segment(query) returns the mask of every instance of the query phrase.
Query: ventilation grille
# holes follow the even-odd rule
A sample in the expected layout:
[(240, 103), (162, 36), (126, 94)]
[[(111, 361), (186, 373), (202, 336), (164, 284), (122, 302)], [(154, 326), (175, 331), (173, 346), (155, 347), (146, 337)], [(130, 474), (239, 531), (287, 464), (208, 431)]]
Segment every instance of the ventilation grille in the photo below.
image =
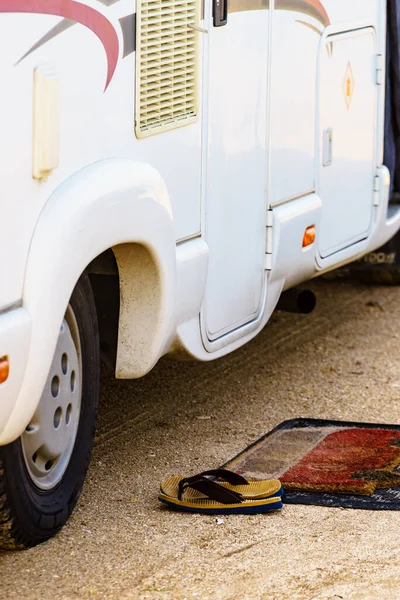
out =
[(198, 53), (198, 33), (187, 25), (199, 23), (199, 0), (139, 0), (137, 14), (136, 121), (136, 137), (144, 137), (191, 123), (197, 118), (197, 75)]

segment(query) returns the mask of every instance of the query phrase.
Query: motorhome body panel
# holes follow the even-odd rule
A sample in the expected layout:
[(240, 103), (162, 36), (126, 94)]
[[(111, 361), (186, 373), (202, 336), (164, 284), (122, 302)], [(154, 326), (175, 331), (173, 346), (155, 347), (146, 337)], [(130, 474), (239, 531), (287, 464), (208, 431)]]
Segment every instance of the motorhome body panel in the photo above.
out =
[[(318, 251), (324, 202), (337, 228), (343, 209), (335, 195), (322, 196), (319, 180), (323, 134), (331, 125), (320, 123), (318, 59), (326, 50), (326, 36), (369, 27), (376, 30), (376, 53), (385, 54), (385, 2), (381, 0), (251, 0), (231, 0), (227, 25), (213, 32), (212, 3), (206, 0), (204, 20), (189, 24), (198, 34), (198, 114), (189, 124), (138, 140), (135, 135), (135, 74), (139, 67), (134, 41), (142, 33), (135, 30), (135, 7), (131, 0), (102, 1), (0, 0), (0, 43), (3, 57), (4, 89), (1, 122), (2, 219), (0, 223), (0, 252), (10, 259), (0, 262), (0, 308), (22, 303), (32, 322), (31, 339), (26, 328), (25, 345), (31, 340), (26, 370), (12, 389), (21, 389), (18, 398), (8, 394), (11, 418), (0, 426), (0, 444), (18, 436), (36, 405), (56, 341), (59, 323), (79, 274), (96, 255), (119, 244), (142, 243), (160, 276), (157, 328), (146, 327), (139, 345), (135, 345), (139, 315), (133, 314), (139, 304), (128, 296), (150, 286), (135, 286), (135, 272), (126, 258), (120, 280), (123, 316), (119, 337), (120, 377), (143, 376), (163, 354), (174, 351), (202, 360), (217, 358), (251, 340), (269, 320), (282, 290), (370, 251), (394, 234), (399, 226), (399, 214), (395, 210), (388, 219), (389, 178), (387, 169), (381, 165), (383, 132), (383, 88), (377, 90), (375, 149), (377, 185), (371, 217), (370, 194), (360, 202), (362, 230), (351, 231), (350, 245), (344, 248), (331, 239), (326, 246), (337, 251), (322, 259)], [(34, 112), (34, 71), (41, 65), (50, 65), (60, 83), (59, 166), (43, 181), (32, 179)], [(317, 243), (304, 250), (301, 243), (305, 227), (317, 226)], [(218, 48), (217, 37), (227, 45)], [(344, 173), (344, 186), (351, 173)]]
[[(135, 14), (135, 5), (129, 0), (105, 3), (98, 0), (82, 3), (71, 0), (61, 5), (77, 4), (90, 7), (95, 15), (99, 15), (113, 28), (118, 44), (117, 66), (105, 90), (108, 74), (107, 50), (100, 39), (90, 27), (78, 22), (69, 25), (61, 16), (34, 13), (43, 5), (44, 13), (60, 3), (0, 0), (0, 50), (3, 58), (1, 68), (4, 85), (0, 123), (2, 134), (0, 153), (2, 185), (2, 206), (6, 207), (0, 223), (0, 251), (2, 256), (12, 255), (12, 260), (0, 262), (0, 279), (8, 283), (0, 287), (0, 307), (22, 299), (24, 272), (32, 233), (43, 206), (62, 182), (85, 166), (107, 157), (136, 160), (154, 166), (164, 180), (173, 205), (175, 240), (189, 238), (200, 233), (201, 143), (201, 105), (196, 122), (189, 126), (168, 131), (161, 135), (138, 141), (134, 135), (135, 52), (128, 50), (135, 39), (135, 22), (131, 18), (129, 36), (123, 27), (123, 20)], [(44, 181), (33, 180), (32, 175), (34, 69), (43, 64), (52, 66), (60, 80), (60, 166)], [(31, 12), (18, 14), (18, 6)], [(198, 66), (200, 79), (203, 64), (200, 59)], [(202, 38), (199, 38), (200, 50), (202, 55)]]
[[(67, 20), (58, 14), (49, 14), (48, 2), (1, 0), (0, 41), (3, 60), (3, 80), (8, 82), (5, 88), (1, 118), (3, 144), (0, 148), (3, 192), (7, 208), (1, 222), (0, 249), (3, 256), (12, 249), (13, 260), (0, 264), (3, 285), (0, 292), (0, 307), (21, 300), (25, 265), (33, 229), (44, 204), (61, 182), (87, 164), (111, 155), (135, 159), (154, 165), (164, 179), (172, 202), (176, 240), (187, 239), (205, 230), (201, 220), (201, 146), (207, 149), (208, 140), (202, 140), (202, 105), (200, 101), (198, 120), (189, 126), (139, 141), (134, 136), (135, 48), (135, 6), (128, 0), (104, 3), (96, 0), (86, 3), (70, 1), (66, 3), (87, 6), (112, 26), (117, 40), (118, 54), (110, 82), (107, 49), (100, 37), (83, 22)], [(262, 169), (263, 161), (268, 161), (269, 167), (263, 175), (270, 180), (264, 191), (272, 204), (315, 189), (315, 167), (313, 163), (313, 135), (316, 120), (313, 114), (317, 44), (323, 27), (343, 22), (345, 28), (354, 21), (368, 20), (379, 29), (384, 3), (378, 0), (328, 0), (322, 2), (275, 0), (272, 27), (272, 59), (270, 77), (271, 126), (269, 158), (264, 157), (265, 145), (260, 145), (254, 168)], [(45, 183), (32, 180), (33, 71), (40, 64), (52, 64), (60, 80), (61, 98), (60, 131), (60, 165)], [(268, 44), (269, 2), (235, 2), (231, 5), (226, 34), (238, 48), (241, 44), (239, 32), (234, 35), (232, 27), (251, 32), (253, 18), (261, 23), (257, 30), (265, 30), (264, 44)], [(198, 62), (199, 96), (202, 92), (202, 81), (208, 80), (209, 74), (202, 75), (205, 34), (199, 34), (200, 58)], [(243, 314), (232, 318), (235, 324), (257, 312), (260, 287)], [(266, 105), (263, 117), (258, 119), (258, 126), (263, 136), (268, 109)], [(234, 69), (233, 56), (223, 60)], [(260, 282), (260, 264), (253, 267)], [(265, 65), (260, 70), (260, 79), (265, 80)], [(212, 24), (210, 19), (204, 25), (211, 30)], [(18, 244), (13, 243), (18, 228)], [(209, 72), (220, 67), (211, 64)], [(258, 62), (265, 59), (265, 49)], [(206, 6), (211, 13), (211, 3)]]
[[(386, 3), (381, 0), (353, 0), (349, 2), (346, 0), (319, 0), (315, 4), (322, 5), (328, 16), (329, 22), (324, 25), (336, 25), (343, 23), (345, 31), (351, 23), (356, 23), (362, 20), (368, 20), (374, 23), (379, 27), (383, 24), (382, 19), (386, 12)], [(311, 5), (313, 2), (309, 2)]]
[(315, 138), (316, 116), (317, 58), (321, 37), (315, 19), (301, 13), (284, 10), (275, 10), (273, 15), (272, 34), (272, 43), (270, 113), (270, 140), (269, 185), (268, 201), (272, 207), (286, 200), (305, 195), (315, 190)]
[[(326, 58), (327, 52), (321, 45), (323, 32), (330, 27), (345, 31), (360, 27), (361, 22), (370, 24), (381, 34), (384, 3), (377, 0), (346, 2), (346, 0), (319, 2), (276, 0), (273, 18), (272, 37), (271, 90), (270, 144), (269, 201), (272, 206), (311, 193), (316, 189), (319, 163), (316, 153), (322, 133), (319, 129), (318, 115), (319, 111), (320, 77), (325, 75), (323, 84), (325, 93), (329, 98), (330, 90), (325, 89), (328, 73), (318, 73), (318, 57), (320, 53)], [(347, 68), (347, 63), (342, 75), (334, 84), (343, 98), (343, 82)], [(377, 52), (384, 52), (383, 38), (380, 37), (375, 47)], [(371, 81), (373, 76), (373, 65), (368, 61), (371, 71)], [(363, 93), (360, 88), (357, 92), (359, 100)], [(362, 51), (356, 55), (363, 61)], [(355, 132), (348, 130), (349, 138)]]

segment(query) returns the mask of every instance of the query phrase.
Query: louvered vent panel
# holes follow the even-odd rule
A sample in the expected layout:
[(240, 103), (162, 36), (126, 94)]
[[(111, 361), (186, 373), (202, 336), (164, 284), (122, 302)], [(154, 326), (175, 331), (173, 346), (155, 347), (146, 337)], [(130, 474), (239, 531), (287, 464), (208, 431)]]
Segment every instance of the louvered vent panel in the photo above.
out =
[(193, 122), (197, 117), (198, 32), (187, 25), (195, 25), (199, 19), (199, 0), (138, 0), (137, 20), (136, 115), (136, 137), (144, 137)]

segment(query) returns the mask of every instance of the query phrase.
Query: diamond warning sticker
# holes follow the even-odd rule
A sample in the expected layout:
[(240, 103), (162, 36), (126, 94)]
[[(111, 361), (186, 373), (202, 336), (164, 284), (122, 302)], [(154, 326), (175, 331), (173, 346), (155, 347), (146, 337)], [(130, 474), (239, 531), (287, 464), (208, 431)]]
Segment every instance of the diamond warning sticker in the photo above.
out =
[(349, 110), (351, 106), (355, 85), (354, 75), (352, 69), (350, 61), (347, 66), (345, 75), (343, 83), (343, 89), (347, 110)]

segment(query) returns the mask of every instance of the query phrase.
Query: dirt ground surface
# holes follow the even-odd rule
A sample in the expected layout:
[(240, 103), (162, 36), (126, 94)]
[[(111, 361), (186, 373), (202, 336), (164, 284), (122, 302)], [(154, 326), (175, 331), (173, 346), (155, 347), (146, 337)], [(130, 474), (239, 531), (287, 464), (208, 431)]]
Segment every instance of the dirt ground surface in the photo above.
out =
[(279, 313), (252, 343), (225, 358), (209, 364), (162, 361), (144, 380), (116, 381), (104, 370), (97, 438), (85, 488), (76, 509), (67, 526), (54, 540), (25, 552), (0, 552), (0, 599), (64, 599), (217, 600), (234, 599), (305, 600), (352, 599), (395, 600), (400, 598), (400, 513), (286, 505), (280, 513), (252, 516), (228, 516), (218, 525), (215, 517), (174, 513), (160, 506), (157, 497), (159, 481), (171, 474), (192, 474), (221, 464), (282, 421), (298, 416), (389, 423), (400, 423), (400, 288), (366, 287), (352, 283), (321, 281), (311, 284), (318, 297), (318, 307), (310, 317)]

